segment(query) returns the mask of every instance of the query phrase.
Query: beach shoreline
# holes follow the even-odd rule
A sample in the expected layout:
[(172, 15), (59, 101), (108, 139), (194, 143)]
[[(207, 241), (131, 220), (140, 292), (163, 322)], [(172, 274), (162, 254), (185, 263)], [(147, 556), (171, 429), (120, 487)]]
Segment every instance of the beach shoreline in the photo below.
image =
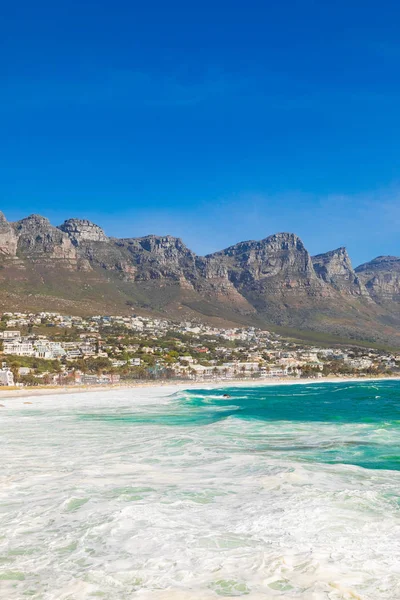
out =
[(298, 385), (325, 383), (351, 383), (389, 381), (400, 381), (400, 376), (383, 376), (381, 377), (330, 377), (297, 379), (289, 378), (238, 379), (223, 379), (211, 381), (187, 381), (167, 380), (141, 381), (108, 385), (53, 386), (14, 388), (0, 387), (0, 400), (8, 398), (25, 398), (52, 395), (79, 394), (83, 393), (108, 392), (121, 390), (150, 388), (154, 390), (166, 388), (173, 388), (177, 391), (191, 388), (214, 389), (232, 387)]

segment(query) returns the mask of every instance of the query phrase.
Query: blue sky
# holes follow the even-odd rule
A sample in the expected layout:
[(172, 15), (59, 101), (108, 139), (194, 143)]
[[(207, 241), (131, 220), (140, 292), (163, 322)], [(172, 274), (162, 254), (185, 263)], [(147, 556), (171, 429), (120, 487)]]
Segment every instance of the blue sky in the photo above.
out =
[(381, 254), (400, 254), (400, 44), (399, 39), (400, 6), (394, 1), (272, 1), (205, 0), (200, 3), (175, 1), (51, 2), (21, 0), (1, 7), (0, 66), (0, 208), (11, 221), (35, 212), (45, 215), (56, 225), (71, 216), (89, 218), (102, 226), (110, 236), (137, 236), (152, 233), (177, 235), (199, 254), (220, 249), (241, 240), (259, 239), (278, 231), (295, 231), (313, 254), (346, 245), (355, 265)]

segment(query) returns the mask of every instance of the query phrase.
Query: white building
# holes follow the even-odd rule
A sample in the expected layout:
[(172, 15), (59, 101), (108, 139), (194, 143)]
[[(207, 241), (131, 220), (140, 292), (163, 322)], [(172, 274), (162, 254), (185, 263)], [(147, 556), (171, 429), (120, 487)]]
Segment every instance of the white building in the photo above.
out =
[(57, 359), (66, 355), (65, 351), (59, 343), (50, 341), (40, 341), (35, 344), (35, 357), (39, 358), (48, 359)]
[(14, 341), (4, 342), (3, 349), (3, 353), (7, 355), (26, 356), (35, 356), (35, 350), (32, 342), (26, 341)]
[(82, 356), (80, 349), (71, 349), (66, 351), (66, 358), (71, 360), (81, 358)]
[(121, 367), (127, 364), (127, 361), (123, 360), (112, 360), (111, 362), (111, 366), (115, 368)]
[(129, 364), (132, 366), (139, 367), (141, 364), (141, 358), (132, 358), (129, 360)]
[(3, 367), (0, 371), (0, 386), (13, 386), (14, 384), (14, 379), (13, 374), (7, 367)]
[(272, 377), (286, 377), (288, 374), (288, 369), (285, 367), (274, 365), (269, 365), (268, 367), (264, 368), (262, 368), (262, 374), (263, 376)]
[[(190, 369), (192, 373), (196, 375), (196, 377), (204, 377), (213, 375), (213, 368), (211, 367), (207, 367), (202, 365), (194, 364), (196, 365), (191, 365)], [(189, 367), (184, 368), (189, 370)]]
[(80, 344), (79, 348), (81, 352), (84, 356), (93, 356), (96, 354), (96, 350), (95, 346), (89, 343), (83, 343), (85, 344)]
[(365, 369), (367, 369), (371, 367), (373, 363), (371, 359), (360, 357), (362, 358), (348, 359), (345, 361), (347, 364), (353, 368), (360, 370)]
[(7, 340), (19, 340), (21, 339), (21, 335), (20, 331), (16, 331), (10, 330), (12, 331), (6, 331), (0, 332), (0, 339)]
[(25, 376), (31, 373), (31, 368), (27, 367), (19, 367), (18, 370), (18, 374), (22, 376)]
[(260, 367), (260, 363), (258, 362), (252, 362), (248, 361), (250, 362), (238, 362), (236, 366), (238, 370), (242, 372), (245, 371), (255, 372), (259, 371)]

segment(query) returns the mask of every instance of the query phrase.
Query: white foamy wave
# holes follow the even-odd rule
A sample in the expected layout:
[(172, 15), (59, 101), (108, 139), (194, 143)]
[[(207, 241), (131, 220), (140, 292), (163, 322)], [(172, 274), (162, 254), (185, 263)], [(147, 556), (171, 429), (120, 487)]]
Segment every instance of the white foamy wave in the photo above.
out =
[[(92, 600), (98, 596), (112, 600), (206, 600), (221, 597), (245, 596), (252, 600), (270, 599), (333, 600), (394, 600), (399, 597), (400, 557), (399, 472), (366, 470), (352, 465), (326, 465), (289, 459), (287, 445), (325, 447), (343, 431), (347, 440), (369, 430), (363, 425), (247, 422), (232, 418), (205, 426), (168, 426), (101, 419), (104, 414), (122, 416), (126, 413), (144, 414), (158, 406), (164, 415), (171, 401), (171, 393), (128, 390), (66, 397), (33, 399), (33, 405), (7, 407), (0, 413), (2, 464), (0, 483), (0, 597), (9, 600), (31, 597), (35, 600)], [(382, 428), (375, 433), (378, 440), (390, 443), (392, 432)]]

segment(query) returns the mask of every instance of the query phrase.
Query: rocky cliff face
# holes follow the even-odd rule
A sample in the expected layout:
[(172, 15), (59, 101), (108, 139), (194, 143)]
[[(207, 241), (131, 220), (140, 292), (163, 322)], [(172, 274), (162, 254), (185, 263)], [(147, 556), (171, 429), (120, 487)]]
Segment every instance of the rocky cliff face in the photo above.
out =
[(108, 242), (108, 239), (103, 230), (98, 226), (87, 220), (73, 219), (69, 219), (57, 228), (66, 233), (74, 245), (78, 246), (81, 242)]
[(0, 255), (12, 257), (16, 256), (17, 246), (17, 237), (13, 228), (10, 223), (8, 223), (3, 213), (0, 211)]
[(210, 256), (210, 258), (219, 259), (226, 265), (230, 279), (238, 286), (244, 288), (251, 286), (255, 289), (260, 289), (274, 293), (279, 293), (289, 289), (306, 290), (323, 293), (324, 286), (317, 277), (309, 254), (301, 241), (296, 235), (288, 233), (279, 233), (260, 241), (242, 242)]
[(207, 318), (228, 318), (235, 322), (272, 323), (305, 329), (314, 329), (358, 337), (369, 336), (373, 339), (400, 337), (400, 257), (380, 257), (354, 270), (346, 250), (341, 248), (311, 258), (299, 237), (291, 233), (279, 233), (258, 241), (241, 242), (222, 251), (203, 257), (198, 256), (177, 237), (152, 235), (124, 239), (108, 238), (101, 228), (87, 220), (69, 219), (56, 228), (46, 219), (36, 214), (11, 224), (0, 214), (0, 309), (14, 308), (17, 301), (21, 307), (34, 305), (42, 309), (60, 307), (64, 301), (70, 306), (85, 306), (84, 312), (124, 312), (134, 305), (136, 309), (156, 310), (165, 315)]
[(350, 294), (368, 297), (368, 293), (364, 285), (355, 272), (352, 266), (350, 258), (345, 247), (339, 247), (341, 248), (321, 254), (312, 257), (312, 262), (316, 273), (322, 280), (331, 285), (339, 291)]
[(388, 302), (393, 302), (400, 303), (400, 257), (388, 256), (380, 256), (369, 262), (356, 267), (356, 272), (360, 279), (364, 284), (370, 295), (377, 303)]
[(143, 280), (166, 277), (178, 280), (182, 276), (195, 271), (195, 265), (196, 255), (186, 247), (180, 239), (170, 236), (159, 236), (151, 235), (140, 238), (136, 238), (115, 240), (115, 244), (126, 259), (137, 268), (137, 278)]
[(180, 287), (186, 291), (193, 291), (208, 299), (213, 298), (220, 302), (228, 301), (239, 309), (248, 312), (254, 312), (254, 308), (240, 294), (229, 279), (227, 267), (219, 259), (199, 257), (184, 244), (181, 239), (170, 236), (160, 236), (150, 235), (140, 238), (113, 240), (114, 247), (119, 249), (124, 259), (121, 269), (126, 278), (136, 281), (148, 282), (153, 280), (179, 283)]
[(32, 215), (13, 224), (14, 231), (18, 240), (17, 247), (17, 254), (21, 256), (33, 259), (61, 259), (69, 261), (76, 262), (77, 254), (75, 249), (69, 236), (50, 224), (49, 220), (38, 215)]

